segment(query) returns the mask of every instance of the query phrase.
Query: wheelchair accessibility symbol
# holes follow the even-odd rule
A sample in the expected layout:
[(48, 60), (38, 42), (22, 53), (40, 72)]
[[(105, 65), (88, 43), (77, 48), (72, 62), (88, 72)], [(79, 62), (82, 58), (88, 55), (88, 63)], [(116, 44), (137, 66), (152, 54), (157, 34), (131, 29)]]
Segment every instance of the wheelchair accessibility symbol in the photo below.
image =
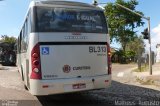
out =
[(49, 47), (42, 47), (42, 55), (49, 55)]

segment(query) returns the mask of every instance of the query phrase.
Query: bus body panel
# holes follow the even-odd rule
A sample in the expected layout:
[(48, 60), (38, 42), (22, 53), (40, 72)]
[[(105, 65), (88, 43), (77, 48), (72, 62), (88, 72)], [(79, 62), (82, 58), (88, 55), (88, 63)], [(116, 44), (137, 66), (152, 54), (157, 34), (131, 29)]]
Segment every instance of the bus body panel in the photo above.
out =
[(63, 33), (55, 32), (54, 33), (52, 32), (48, 33), (39, 33), (39, 42), (106, 42), (107, 40), (107, 43), (109, 39), (110, 40), (109, 36), (108, 34), (96, 33), (83, 33), (69, 32), (71, 33), (67, 32), (65, 33), (61, 32)]
[(84, 77), (94, 76), (108, 74), (107, 60), (107, 56), (106, 52), (107, 50), (106, 45), (67, 45), (67, 42), (66, 45), (44, 45), (40, 46), (41, 53), (40, 51), (41, 57), (41, 63), (42, 79), (48, 79), (65, 78)]
[[(34, 80), (30, 79), (31, 87), (30, 91), (32, 93), (30, 94), (37, 95), (42, 95), (59, 94), (73, 92), (85, 91), (87, 90), (100, 89), (105, 88), (110, 86), (111, 82), (111, 75), (104, 75), (102, 76), (91, 77), (81, 78), (77, 78), (65, 79), (49, 80)], [(73, 85), (76, 84), (82, 84), (80, 83), (86, 84), (86, 87), (78, 89), (73, 88)], [(94, 83), (93, 81), (94, 78)]]

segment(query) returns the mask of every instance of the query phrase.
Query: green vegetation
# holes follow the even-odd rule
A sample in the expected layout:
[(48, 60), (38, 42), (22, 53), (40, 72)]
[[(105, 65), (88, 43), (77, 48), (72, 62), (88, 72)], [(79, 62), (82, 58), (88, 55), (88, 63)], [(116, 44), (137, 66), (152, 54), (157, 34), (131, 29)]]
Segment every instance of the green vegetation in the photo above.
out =
[(143, 15), (143, 13), (139, 11), (136, 11), (135, 9), (138, 4), (139, 3), (135, 0), (126, 1), (122, 0), (116, 0), (116, 2), (114, 3), (108, 3), (105, 7), (105, 14), (108, 19), (110, 31), (109, 32), (111, 36), (111, 41), (115, 40), (115, 41), (120, 43), (122, 47), (122, 50), (125, 52), (127, 44), (127, 42), (129, 42), (133, 40), (133, 39), (138, 36), (135, 35), (136, 31), (133, 30), (138, 27), (143, 26), (144, 22), (143, 23), (141, 17), (137, 16), (137, 15), (126, 10), (114, 4), (116, 3), (120, 4), (138, 13)]
[[(112, 62), (126, 63), (135, 62), (136, 62), (139, 56), (140, 58), (142, 54), (145, 50), (144, 47), (144, 43), (142, 37), (135, 37), (133, 41), (128, 42), (128, 43), (126, 47), (126, 51), (121, 50), (115, 51), (117, 52), (112, 53)], [(114, 58), (117, 57), (117, 59)]]
[(14, 37), (10, 37), (6, 35), (2, 35), (0, 41), (0, 60), (2, 65), (15, 65), (16, 63), (16, 44), (15, 46), (16, 42), (16, 38)]
[(137, 77), (136, 76), (136, 81), (142, 84), (143, 85), (155, 85), (155, 82), (153, 80), (149, 79), (143, 80), (145, 79), (141, 79)]
[[(125, 51), (120, 50), (118, 52), (117, 50), (114, 54), (113, 52), (112, 58), (112, 62), (116, 62), (124, 64), (127, 63), (133, 62), (134, 61), (135, 53), (135, 52), (131, 50), (127, 51), (123, 52)], [(117, 59), (114, 58), (118, 57), (117, 58)]]
[(109, 30), (110, 28), (109, 33), (111, 37), (111, 42), (113, 42), (113, 41), (118, 43), (121, 44), (121, 50), (115, 52), (113, 55), (114, 56), (118, 57), (116, 60), (115, 57), (111, 59), (114, 60), (118, 61), (120, 63), (129, 63), (134, 61), (135, 62), (139, 55), (140, 57), (144, 51), (144, 43), (142, 37), (136, 34), (135, 28), (143, 26), (144, 24), (141, 17), (133, 13), (126, 10), (121, 7), (117, 6), (116, 3), (120, 4), (142, 15), (143, 15), (143, 13), (139, 11), (136, 10), (136, 7), (138, 4), (137, 0), (127, 0), (129, 1), (121, 0), (116, 0), (115, 3), (108, 3), (105, 7), (105, 14), (107, 18), (108, 22)]
[(135, 56), (142, 55), (143, 52), (145, 51), (144, 46), (145, 46), (142, 36), (138, 37), (139, 36), (136, 37), (131, 41), (127, 43), (126, 50), (128, 51), (132, 50), (133, 52), (134, 50)]
[(140, 69), (138, 68), (131, 71), (135, 72), (144, 72), (148, 71), (149, 68), (148, 65), (142, 65)]
[(16, 43), (16, 38), (12, 36), (13, 37), (10, 37), (6, 35), (1, 35), (1, 39), (0, 42), (15, 43)]

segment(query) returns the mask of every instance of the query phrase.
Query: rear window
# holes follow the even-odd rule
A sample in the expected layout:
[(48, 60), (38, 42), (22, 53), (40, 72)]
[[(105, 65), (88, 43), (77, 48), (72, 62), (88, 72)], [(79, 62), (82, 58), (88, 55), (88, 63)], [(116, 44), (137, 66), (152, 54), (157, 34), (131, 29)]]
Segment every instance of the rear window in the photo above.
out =
[(106, 20), (103, 11), (93, 10), (87, 10), (63, 8), (59, 8), (43, 7), (37, 7), (36, 10), (36, 31), (41, 32), (75, 32), (92, 33), (107, 33), (107, 29)]

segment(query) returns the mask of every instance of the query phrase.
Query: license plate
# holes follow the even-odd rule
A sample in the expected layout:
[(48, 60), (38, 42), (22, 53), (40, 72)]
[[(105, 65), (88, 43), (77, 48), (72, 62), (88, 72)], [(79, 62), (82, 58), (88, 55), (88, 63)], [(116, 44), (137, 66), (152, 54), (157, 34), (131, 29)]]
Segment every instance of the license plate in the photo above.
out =
[(86, 88), (86, 84), (84, 83), (77, 83), (79, 84), (74, 84), (72, 85), (73, 89), (81, 89)]

